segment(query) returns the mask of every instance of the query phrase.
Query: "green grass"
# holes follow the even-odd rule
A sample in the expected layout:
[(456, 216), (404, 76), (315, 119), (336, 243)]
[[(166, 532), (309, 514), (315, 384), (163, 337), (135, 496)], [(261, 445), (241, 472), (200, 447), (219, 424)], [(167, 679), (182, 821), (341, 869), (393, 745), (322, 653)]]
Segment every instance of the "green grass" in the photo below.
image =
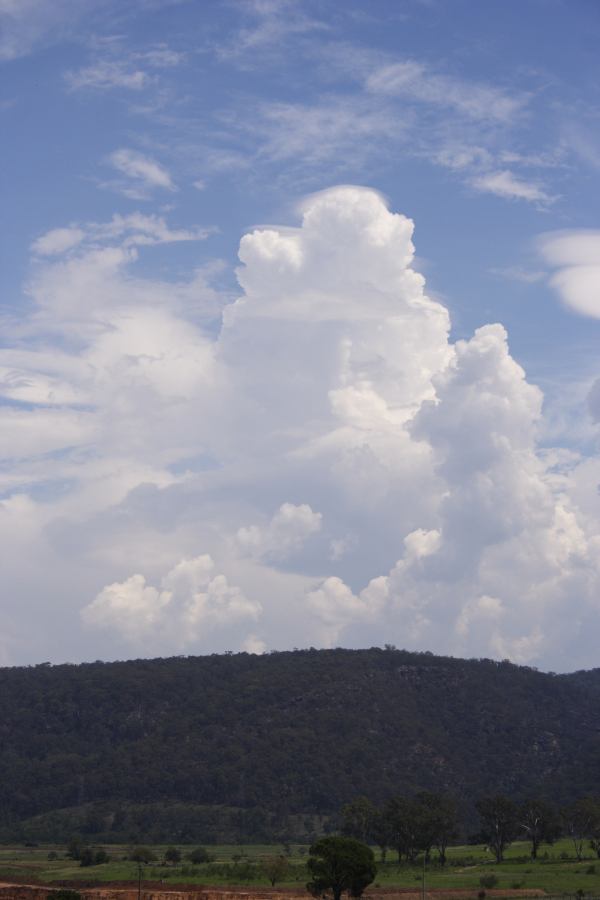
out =
[[(573, 894), (580, 888), (588, 895), (600, 896), (600, 862), (589, 849), (585, 849), (586, 859), (580, 862), (575, 861), (572, 844), (565, 839), (550, 847), (542, 846), (537, 862), (530, 861), (528, 844), (516, 843), (510, 847), (502, 864), (496, 865), (491, 854), (481, 846), (452, 847), (448, 852), (448, 864), (442, 869), (434, 858), (426, 868), (426, 887), (431, 888), (480, 890), (480, 878), (493, 873), (498, 879), (497, 889), (540, 888), (551, 894)], [(125, 846), (104, 845), (111, 858), (108, 864), (81, 868), (78, 863), (65, 857), (65, 846), (49, 845), (28, 848), (14, 846), (0, 846), (0, 879), (9, 880), (14, 877), (49, 883), (55, 881), (137, 881), (137, 864), (126, 859), (129, 848)], [(158, 862), (144, 866), (144, 880), (176, 884), (181, 882), (216, 885), (239, 884), (261, 886), (269, 884), (267, 880), (255, 867), (263, 857), (284, 852), (281, 845), (219, 845), (206, 847), (216, 860), (213, 864), (193, 866), (186, 860), (175, 866), (163, 866)], [(423, 866), (397, 865), (393, 854), (389, 853), (385, 864), (380, 864), (374, 885), (382, 887), (399, 887), (420, 889)], [(306, 864), (307, 846), (295, 844), (289, 847), (290, 872), (284, 886), (301, 887), (307, 882)], [(239, 876), (247, 862), (251, 864), (251, 878)], [(167, 845), (152, 847), (157, 857), (161, 858)], [(47, 857), (50, 851), (58, 852), (59, 858), (50, 862)], [(184, 857), (193, 848), (179, 845)], [(227, 865), (238, 870), (223, 871), (222, 867)]]

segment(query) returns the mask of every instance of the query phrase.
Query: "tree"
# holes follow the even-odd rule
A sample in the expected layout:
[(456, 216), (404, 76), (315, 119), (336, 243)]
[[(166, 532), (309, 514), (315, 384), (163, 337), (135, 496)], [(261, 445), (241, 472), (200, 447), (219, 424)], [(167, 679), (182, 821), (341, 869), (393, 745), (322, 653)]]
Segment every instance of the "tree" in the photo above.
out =
[(149, 863), (156, 860), (156, 855), (149, 847), (139, 846), (133, 849), (130, 854), (130, 859), (139, 863)]
[(600, 827), (600, 809), (598, 801), (590, 797), (586, 797), (577, 800), (561, 810), (561, 816), (563, 820), (566, 832), (571, 839), (573, 844), (577, 860), (581, 861), (583, 854), (583, 846), (586, 838), (590, 838)]
[(518, 813), (519, 827), (524, 833), (525, 838), (531, 843), (531, 858), (536, 860), (539, 846), (542, 842), (553, 843), (560, 834), (561, 829), (558, 817), (554, 810), (541, 799), (527, 799), (520, 805)]
[(199, 864), (206, 863), (210, 861), (212, 857), (204, 847), (199, 847), (191, 851), (188, 857), (190, 861), (194, 864)]
[(287, 857), (281, 856), (268, 856), (262, 861), (261, 868), (272, 886), (284, 880), (288, 874), (290, 866)]
[(74, 860), (79, 860), (82, 852), (86, 845), (86, 843), (80, 836), (76, 835), (69, 840), (67, 847), (67, 856)]
[(385, 862), (388, 847), (393, 846), (393, 832), (384, 810), (377, 810), (375, 818), (372, 827), (372, 837), (375, 844), (380, 848), (381, 854), (381, 861)]
[(353, 838), (345, 836), (328, 836), (321, 839), (310, 847), (307, 867), (313, 879), (307, 885), (308, 890), (316, 897), (331, 891), (334, 900), (340, 900), (342, 893), (347, 892), (353, 897), (360, 897), (365, 889), (374, 879), (377, 870), (373, 852), (370, 847)]
[(420, 817), (421, 847), (428, 854), (431, 847), (435, 847), (438, 852), (440, 865), (445, 865), (447, 848), (451, 841), (457, 837), (456, 814), (456, 803), (450, 796), (427, 792), (422, 792), (416, 796), (421, 809)]
[(391, 841), (398, 854), (398, 862), (405, 854), (409, 862), (414, 863), (420, 849), (428, 853), (432, 845), (431, 818), (429, 809), (417, 798), (409, 798), (398, 796), (388, 801), (384, 809), (384, 817), (391, 837)]
[(341, 828), (342, 834), (355, 838), (360, 841), (368, 844), (372, 838), (373, 829), (377, 815), (377, 811), (375, 807), (368, 798), (364, 796), (360, 796), (344, 806), (341, 812), (341, 817), (342, 821)]
[(486, 841), (495, 854), (497, 864), (502, 862), (505, 850), (516, 836), (518, 827), (517, 807), (512, 801), (503, 796), (481, 798), (475, 803), (482, 823), (482, 831)]
[(96, 855), (93, 849), (89, 847), (84, 847), (80, 853), (79, 859), (81, 867), (88, 867), (94, 865), (96, 860)]
[(595, 797), (591, 798), (596, 807), (596, 813), (591, 824), (589, 838), (590, 836), (590, 848), (594, 850), (598, 858), (600, 858), (600, 798)]
[(164, 856), (165, 863), (166, 862), (174, 865), (181, 861), (181, 853), (177, 847), (171, 846), (166, 849)]

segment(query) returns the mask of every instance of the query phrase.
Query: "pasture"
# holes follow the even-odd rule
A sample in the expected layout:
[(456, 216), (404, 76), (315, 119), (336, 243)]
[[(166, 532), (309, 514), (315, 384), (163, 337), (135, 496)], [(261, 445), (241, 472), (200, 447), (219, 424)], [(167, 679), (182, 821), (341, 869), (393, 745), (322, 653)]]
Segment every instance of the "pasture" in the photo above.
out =
[[(425, 889), (444, 889), (493, 890), (496, 897), (501, 890), (541, 889), (550, 895), (577, 894), (600, 897), (600, 859), (587, 847), (583, 861), (576, 861), (571, 841), (564, 839), (551, 846), (542, 846), (537, 861), (530, 860), (528, 844), (516, 842), (507, 851), (505, 861), (497, 865), (485, 847), (466, 845), (449, 848), (446, 866), (441, 868), (432, 854), (432, 859), (425, 867)], [(195, 847), (178, 845), (182, 858), (177, 864), (162, 864), (166, 844), (151, 847), (157, 859), (143, 866), (143, 880), (175, 885), (179, 883), (220, 886), (231, 885), (264, 887), (270, 884), (260, 865), (268, 857), (284, 855), (289, 864), (286, 876), (276, 886), (301, 888), (308, 879), (305, 863), (308, 852), (308, 845), (287, 845), (210, 845), (206, 847), (212, 858), (211, 862), (194, 866), (186, 857)], [(138, 864), (129, 858), (131, 847), (123, 845), (95, 845), (95, 849), (105, 848), (110, 858), (108, 863), (83, 867), (67, 856), (65, 845), (46, 845), (34, 846), (12, 845), (0, 846), (0, 880), (30, 880), (43, 883), (76, 881), (90, 883), (138, 881)], [(388, 853), (386, 862), (381, 864), (377, 850), (378, 870), (373, 887), (421, 889), (423, 876), (422, 860), (415, 865), (395, 862), (394, 853)]]

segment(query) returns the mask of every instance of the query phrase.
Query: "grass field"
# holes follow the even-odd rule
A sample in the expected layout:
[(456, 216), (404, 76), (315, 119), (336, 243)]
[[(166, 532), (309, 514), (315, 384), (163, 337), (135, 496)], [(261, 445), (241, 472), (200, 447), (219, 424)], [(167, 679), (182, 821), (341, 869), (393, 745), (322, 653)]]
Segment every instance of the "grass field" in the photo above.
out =
[[(529, 846), (523, 843), (515, 843), (510, 847), (502, 864), (497, 865), (483, 846), (465, 846), (450, 848), (446, 868), (441, 868), (434, 860), (425, 868), (426, 888), (479, 890), (482, 886), (481, 879), (493, 874), (497, 879), (496, 889), (539, 888), (553, 895), (582, 893), (600, 897), (600, 860), (588, 849), (582, 862), (575, 861), (572, 844), (564, 839), (552, 846), (541, 847), (539, 860), (533, 862), (529, 857)], [(129, 848), (125, 846), (105, 845), (111, 861), (102, 865), (85, 867), (66, 857), (66, 847), (56, 845), (26, 846), (0, 846), (0, 880), (30, 879), (46, 883), (57, 881), (137, 881), (137, 864), (127, 858)], [(158, 862), (144, 865), (144, 880), (167, 883), (194, 883), (217, 886), (230, 884), (263, 886), (269, 884), (259, 864), (265, 857), (282, 854), (284, 850), (281, 845), (228, 845), (207, 847), (214, 859), (212, 863), (194, 866), (184, 858), (193, 848), (181, 846), (182, 862), (176, 865), (162, 865)], [(381, 887), (399, 887), (420, 889), (423, 872), (422, 865), (397, 864), (389, 853), (386, 864), (378, 863), (378, 871), (374, 884)], [(308, 848), (304, 845), (292, 845), (286, 848), (289, 865), (288, 875), (281, 886), (302, 887), (308, 879), (305, 864)], [(154, 846), (154, 852), (160, 861), (167, 846)], [(48, 860), (48, 853), (58, 854), (58, 859)]]

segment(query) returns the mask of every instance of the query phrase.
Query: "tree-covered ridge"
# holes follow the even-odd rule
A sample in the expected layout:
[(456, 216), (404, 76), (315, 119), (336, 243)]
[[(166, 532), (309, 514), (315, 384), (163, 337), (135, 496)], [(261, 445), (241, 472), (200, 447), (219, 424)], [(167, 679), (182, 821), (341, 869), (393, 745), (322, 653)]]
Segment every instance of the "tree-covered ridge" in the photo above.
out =
[(307, 650), (255, 656), (247, 654), (0, 669), (0, 795), (3, 824), (12, 831), (18, 821), (65, 808), (85, 809), (87, 818), (100, 817), (96, 831), (119, 830), (136, 809), (149, 805), (236, 808), (246, 836), (253, 828), (263, 837), (290, 817), (330, 816), (359, 794), (381, 803), (391, 796), (422, 791), (450, 792), (462, 801), (464, 819), (472, 817), (476, 798), (499, 792), (515, 798), (541, 793), (562, 804), (584, 794), (600, 794), (600, 727), (599, 680), (593, 672), (559, 676), (488, 660), (464, 660), (376, 648), (368, 650)]

